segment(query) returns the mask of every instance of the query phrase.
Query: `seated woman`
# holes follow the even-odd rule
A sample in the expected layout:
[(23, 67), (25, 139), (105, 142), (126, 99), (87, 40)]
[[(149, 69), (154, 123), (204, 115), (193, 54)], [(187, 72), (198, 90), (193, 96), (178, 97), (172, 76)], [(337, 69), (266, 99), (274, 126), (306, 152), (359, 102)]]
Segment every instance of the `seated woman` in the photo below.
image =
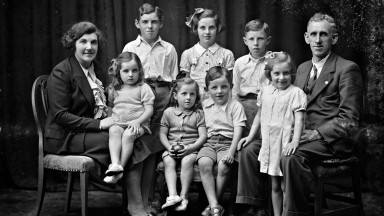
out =
[(106, 98), (103, 87), (106, 83), (107, 73), (102, 71), (101, 66), (94, 60), (97, 54), (102, 36), (101, 32), (93, 23), (87, 22), (80, 22), (73, 25), (62, 37), (62, 43), (64, 47), (73, 51), (73, 54), (55, 66), (50, 75), (47, 83), (49, 103), (50, 108), (48, 114), (45, 129), (46, 143), (44, 151), (56, 154), (71, 154), (88, 156), (95, 160), (104, 171), (109, 163), (108, 138), (108, 129), (113, 123), (112, 117), (106, 118)]

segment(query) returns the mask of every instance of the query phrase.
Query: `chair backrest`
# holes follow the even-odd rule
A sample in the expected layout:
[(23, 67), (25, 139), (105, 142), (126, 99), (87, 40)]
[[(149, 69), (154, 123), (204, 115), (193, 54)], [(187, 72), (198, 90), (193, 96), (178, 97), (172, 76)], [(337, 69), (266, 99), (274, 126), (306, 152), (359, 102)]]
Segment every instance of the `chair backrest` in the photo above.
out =
[(47, 115), (49, 108), (47, 89), (47, 80), (49, 76), (50, 75), (40, 75), (34, 82), (32, 88), (32, 107), (35, 123), (37, 127), (39, 139), (39, 145), (38, 149), (39, 155), (39, 161), (42, 161), (43, 154), (44, 138), (44, 129)]

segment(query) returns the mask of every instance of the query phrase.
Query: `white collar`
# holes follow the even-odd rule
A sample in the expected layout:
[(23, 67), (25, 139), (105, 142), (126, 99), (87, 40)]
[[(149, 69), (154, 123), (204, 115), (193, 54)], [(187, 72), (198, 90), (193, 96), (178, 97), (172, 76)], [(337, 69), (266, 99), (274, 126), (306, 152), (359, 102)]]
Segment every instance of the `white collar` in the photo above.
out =
[(214, 53), (221, 47), (216, 43), (206, 49), (199, 44), (199, 41), (194, 47), (194, 48), (199, 56), (200, 56), (207, 50), (208, 50), (212, 53)]
[(328, 55), (319, 61), (318, 62), (314, 62), (314, 60), (312, 57), (312, 61), (313, 65), (315, 65), (317, 69), (322, 68), (324, 65), (329, 56), (330, 56), (331, 53), (331, 51)]
[(259, 58), (257, 58), (257, 59), (252, 56), (250, 52), (248, 55), (248, 61), (245, 63), (248, 63), (252, 61), (257, 62), (265, 59), (265, 57), (268, 51), (266, 51), (265, 55)]
[[(138, 46), (142, 43), (145, 43), (149, 45), (150, 44), (146, 41), (145, 40), (141, 35), (138, 35), (137, 39), (134, 41), (135, 45)], [(158, 43), (162, 46), (164, 46), (162, 43), (163, 41), (160, 36), (159, 37), (153, 45), (153, 46)]]

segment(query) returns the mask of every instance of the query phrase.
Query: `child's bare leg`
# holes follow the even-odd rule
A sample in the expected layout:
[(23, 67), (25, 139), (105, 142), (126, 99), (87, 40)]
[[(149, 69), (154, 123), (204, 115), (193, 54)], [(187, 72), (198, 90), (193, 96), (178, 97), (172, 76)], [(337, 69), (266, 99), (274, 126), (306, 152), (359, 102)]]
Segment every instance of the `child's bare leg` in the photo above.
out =
[(126, 183), (128, 202), (128, 211), (133, 215), (141, 216), (145, 216), (148, 214), (147, 213), (144, 207), (143, 203), (141, 187), (141, 183), (142, 177), (141, 179), (143, 168), (143, 162), (142, 162), (135, 165), (130, 170), (125, 171), (126, 180), (125, 184)]
[(218, 205), (218, 201), (216, 196), (215, 187), (215, 180), (213, 174), (213, 170), (214, 162), (211, 158), (207, 157), (201, 157), (198, 161), (199, 168), (203, 186), (210, 206), (214, 207)]
[(124, 132), (122, 138), (121, 160), (121, 166), (124, 168), (132, 154), (133, 150), (134, 143), (135, 139), (136, 139), (144, 134), (144, 132), (143, 128), (140, 128), (139, 133), (140, 131), (140, 134), (135, 136), (135, 134), (131, 132), (131, 130), (127, 128)]
[(163, 158), (164, 168), (165, 179), (166, 179), (169, 196), (172, 196), (177, 195), (177, 191), (176, 186), (177, 180), (176, 165), (176, 161), (169, 155), (168, 155)]
[(111, 160), (112, 165), (113, 164), (120, 164), (120, 159), (122, 147), (122, 137), (124, 130), (122, 127), (116, 125), (109, 127), (109, 148)]
[(218, 172), (216, 180), (216, 195), (219, 200), (223, 194), (224, 193), (226, 184), (230, 176), (231, 170), (232, 165), (228, 165), (224, 164), (220, 159), (220, 162), (218, 164)]
[(180, 195), (181, 197), (185, 197), (187, 198), (190, 186), (193, 179), (194, 170), (194, 166), (196, 159), (197, 154), (190, 154), (183, 157), (183, 158), (181, 162), (181, 169), (180, 178), (182, 187), (181, 190)]
[(283, 196), (281, 185), (281, 177), (277, 176), (271, 176), (272, 189), (271, 196), (272, 200), (273, 210), (275, 216), (281, 216), (282, 212)]

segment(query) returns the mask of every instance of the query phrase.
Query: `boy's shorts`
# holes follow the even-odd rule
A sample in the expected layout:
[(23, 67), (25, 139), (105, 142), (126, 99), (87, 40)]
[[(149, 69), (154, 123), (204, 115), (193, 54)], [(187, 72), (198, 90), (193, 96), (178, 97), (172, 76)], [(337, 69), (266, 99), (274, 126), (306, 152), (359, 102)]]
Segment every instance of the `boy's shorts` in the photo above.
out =
[[(217, 135), (210, 137), (200, 150), (197, 156), (196, 161), (203, 157), (208, 157), (212, 159), (215, 163), (217, 163), (226, 155), (227, 155), (232, 142), (232, 139), (226, 137), (221, 135)], [(236, 162), (237, 160), (237, 153), (235, 153), (234, 158)]]

